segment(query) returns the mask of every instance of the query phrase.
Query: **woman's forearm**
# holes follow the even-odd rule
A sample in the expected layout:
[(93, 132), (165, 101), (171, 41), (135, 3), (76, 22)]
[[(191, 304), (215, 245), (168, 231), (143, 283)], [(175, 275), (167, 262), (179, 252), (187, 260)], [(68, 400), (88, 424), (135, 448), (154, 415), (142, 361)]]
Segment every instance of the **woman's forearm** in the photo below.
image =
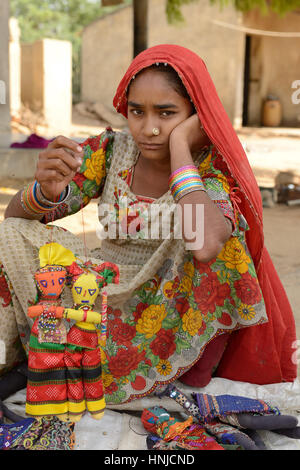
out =
[[(183, 239), (191, 246), (191, 250), (196, 258), (202, 262), (207, 262), (215, 258), (222, 249), (225, 242), (229, 239), (232, 230), (231, 223), (229, 223), (220, 210), (209, 197), (205, 191), (200, 190), (189, 193), (182, 197), (178, 202), (181, 209), (182, 235)], [(195, 165), (191, 153), (188, 146), (183, 142), (180, 144), (174, 145), (171, 149), (171, 173), (186, 165)]]
[(23, 208), (21, 202), (21, 195), (23, 190), (21, 190), (16, 194), (15, 194), (9, 203), (6, 209), (4, 214), (4, 218), (7, 218), (12, 217), (21, 218), (33, 220), (40, 220), (43, 218), (44, 214), (37, 214), (35, 215), (27, 213)]

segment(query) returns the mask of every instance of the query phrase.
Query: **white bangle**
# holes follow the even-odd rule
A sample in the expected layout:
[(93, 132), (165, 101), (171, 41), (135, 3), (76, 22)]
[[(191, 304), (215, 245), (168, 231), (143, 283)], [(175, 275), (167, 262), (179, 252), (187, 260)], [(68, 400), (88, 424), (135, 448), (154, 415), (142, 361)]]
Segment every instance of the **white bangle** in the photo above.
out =
[(66, 188), (64, 190), (60, 195), (58, 201), (54, 202), (47, 199), (43, 194), (39, 183), (37, 181), (36, 189), (37, 197), (40, 202), (50, 207), (55, 207), (62, 203), (67, 201), (70, 195), (70, 185), (68, 184)]

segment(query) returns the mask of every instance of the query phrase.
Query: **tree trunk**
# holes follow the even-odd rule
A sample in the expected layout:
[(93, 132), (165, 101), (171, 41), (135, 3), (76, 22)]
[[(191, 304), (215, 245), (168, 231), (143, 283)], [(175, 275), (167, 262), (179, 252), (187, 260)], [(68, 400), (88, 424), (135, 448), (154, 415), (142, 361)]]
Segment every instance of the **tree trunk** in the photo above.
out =
[(134, 30), (134, 57), (144, 50), (148, 48), (147, 42), (148, 44), (148, 0), (133, 0), (133, 8)]

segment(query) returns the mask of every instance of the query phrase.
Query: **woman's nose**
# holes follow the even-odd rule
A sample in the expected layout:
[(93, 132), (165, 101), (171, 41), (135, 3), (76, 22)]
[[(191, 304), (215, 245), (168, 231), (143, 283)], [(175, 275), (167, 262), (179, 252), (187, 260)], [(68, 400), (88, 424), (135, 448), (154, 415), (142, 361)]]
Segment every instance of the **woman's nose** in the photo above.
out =
[(153, 136), (153, 129), (159, 127), (159, 125), (156, 118), (151, 116), (145, 119), (143, 127), (143, 132), (145, 136)]

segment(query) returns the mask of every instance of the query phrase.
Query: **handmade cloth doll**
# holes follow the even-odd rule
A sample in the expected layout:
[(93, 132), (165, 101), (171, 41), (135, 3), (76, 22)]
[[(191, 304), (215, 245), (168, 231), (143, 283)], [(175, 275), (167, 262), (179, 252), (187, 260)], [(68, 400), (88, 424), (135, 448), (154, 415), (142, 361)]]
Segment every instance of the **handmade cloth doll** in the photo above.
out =
[[(102, 321), (106, 311), (106, 292), (103, 297), (101, 313), (95, 312), (93, 308), (101, 288), (111, 282), (117, 283), (119, 279), (118, 267), (112, 263), (106, 262), (98, 266), (92, 267), (88, 262), (82, 268), (74, 262), (69, 271), (72, 276), (72, 292), (74, 303), (73, 308), (66, 308), (63, 314), (65, 318), (76, 320), (75, 324), (71, 327), (67, 336), (67, 343), (64, 356), (64, 362), (67, 369), (68, 399), (68, 408), (69, 418), (74, 422), (79, 421), (86, 409), (90, 412), (92, 417), (96, 419), (102, 419), (105, 407), (105, 402), (102, 377), (100, 339), (103, 346), (106, 326)], [(101, 324), (101, 330), (99, 335), (95, 324)]]
[[(203, 427), (193, 422), (193, 418), (191, 417), (182, 422), (175, 418), (170, 416), (166, 409), (162, 407), (156, 406), (144, 410), (141, 419), (144, 427), (148, 432), (152, 433), (152, 438), (153, 446), (149, 445), (151, 439), (147, 439), (148, 448), (150, 447), (162, 450), (224, 450), (224, 448), (216, 442), (214, 438), (208, 435)], [(153, 436), (155, 436), (160, 439), (153, 439)]]
[(26, 413), (31, 416), (38, 416), (57, 415), (62, 419), (67, 418), (68, 407), (65, 364), (64, 363), (64, 353), (67, 336), (66, 328), (63, 320), (58, 318), (62, 313), (64, 309), (61, 305), (61, 295), (65, 284), (67, 272), (66, 267), (72, 264), (75, 260), (73, 253), (57, 243), (50, 243), (41, 247), (39, 251), (40, 269), (36, 271), (34, 276), (38, 291), (38, 302), (28, 308), (28, 316), (35, 319), (30, 335), (28, 362), (28, 374), (26, 408)]

